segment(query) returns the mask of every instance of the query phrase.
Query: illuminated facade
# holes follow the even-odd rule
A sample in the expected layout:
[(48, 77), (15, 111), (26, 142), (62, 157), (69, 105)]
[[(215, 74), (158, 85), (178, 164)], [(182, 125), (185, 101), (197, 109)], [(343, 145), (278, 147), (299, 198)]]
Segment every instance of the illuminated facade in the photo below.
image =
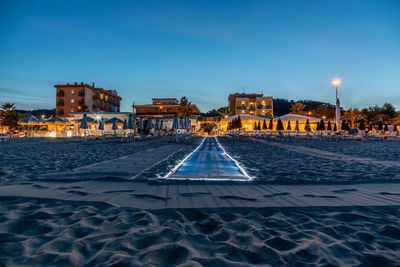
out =
[(263, 94), (230, 94), (228, 98), (230, 114), (233, 115), (248, 114), (248, 115), (268, 117), (273, 117), (273, 97), (264, 97)]
[[(152, 98), (152, 104), (142, 105), (135, 105), (131, 106), (136, 110), (136, 115), (144, 117), (173, 117), (178, 115), (178, 111), (179, 103), (176, 98)], [(195, 104), (191, 104), (192, 112), (192, 117), (197, 117), (200, 115), (200, 111)]]
[[(115, 90), (106, 90), (102, 88), (97, 88), (94, 83), (91, 85), (83, 83), (77, 84), (79, 83), (70, 84), (69, 83), (62, 85), (55, 85), (56, 91), (56, 115), (60, 117), (68, 117), (71, 112), (120, 112), (120, 102), (122, 99)], [(87, 110), (84, 109), (86, 105)]]

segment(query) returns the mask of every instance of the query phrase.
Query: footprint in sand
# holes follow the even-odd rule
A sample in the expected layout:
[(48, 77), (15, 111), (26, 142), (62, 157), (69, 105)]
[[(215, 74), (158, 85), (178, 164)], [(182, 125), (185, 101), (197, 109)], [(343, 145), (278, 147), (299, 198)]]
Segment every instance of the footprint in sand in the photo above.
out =
[(165, 201), (169, 199), (168, 197), (163, 197), (155, 195), (147, 194), (131, 194), (133, 197), (141, 199), (159, 200)]
[(385, 195), (395, 195), (400, 196), (400, 193), (396, 193), (386, 192), (381, 192), (378, 194)]
[(337, 190), (334, 190), (331, 192), (336, 193), (341, 193), (354, 192), (359, 190), (356, 189), (341, 189)]
[(76, 195), (85, 196), (89, 194), (89, 193), (81, 191), (75, 190), (69, 190), (71, 191), (67, 191), (67, 193), (76, 194)]
[(330, 198), (328, 199), (338, 198), (337, 196), (323, 195), (319, 195), (307, 194), (302, 195), (305, 197), (318, 198)]
[(253, 201), (258, 201), (258, 200), (254, 198), (250, 198), (238, 196), (225, 195), (223, 196), (219, 196), (217, 197), (221, 199), (234, 200), (240, 200), (251, 201), (255, 202)]
[(192, 192), (190, 193), (180, 193), (179, 195), (183, 197), (193, 197), (205, 195), (210, 195), (210, 193), (206, 192)]
[(279, 196), (283, 196), (291, 194), (287, 192), (282, 192), (280, 193), (269, 194), (263, 195), (263, 197), (268, 198)]
[(108, 193), (106, 194), (111, 193), (121, 193), (128, 192), (132, 193), (130, 192), (134, 192), (137, 190), (131, 189), (123, 189), (119, 190), (112, 190), (102, 192), (104, 193)]
[(32, 186), (40, 189), (48, 189), (48, 187), (47, 186), (37, 185), (39, 184), (35, 184)]

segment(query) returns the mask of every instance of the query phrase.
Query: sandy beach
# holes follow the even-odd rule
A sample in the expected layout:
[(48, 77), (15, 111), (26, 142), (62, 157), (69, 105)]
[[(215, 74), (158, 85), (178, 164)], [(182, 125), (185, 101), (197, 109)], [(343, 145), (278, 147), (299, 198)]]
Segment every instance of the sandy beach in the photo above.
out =
[[(193, 138), (184, 143), (176, 143), (166, 138), (136, 143), (107, 142), (75, 142), (59, 139), (18, 139), (1, 144), (0, 167), (1, 176), (0, 198), (0, 264), (5, 266), (52, 265), (94, 266), (118, 264), (125, 266), (243, 266), (288, 265), (395, 266), (400, 263), (400, 226), (400, 199), (399, 170), (395, 164), (384, 166), (378, 162), (390, 159), (384, 156), (386, 148), (395, 156), (397, 143), (364, 142), (361, 147), (351, 143), (307, 141), (303, 143), (279, 142), (272, 144), (250, 139), (239, 141), (224, 136), (217, 140), (224, 148), (255, 179), (250, 182), (169, 181), (163, 177), (202, 142), (202, 138)], [(355, 154), (342, 150), (346, 147), (354, 147)], [(357, 161), (361, 156), (370, 160)], [(306, 147), (322, 151), (309, 151)], [(341, 157), (340, 153), (354, 158)]]

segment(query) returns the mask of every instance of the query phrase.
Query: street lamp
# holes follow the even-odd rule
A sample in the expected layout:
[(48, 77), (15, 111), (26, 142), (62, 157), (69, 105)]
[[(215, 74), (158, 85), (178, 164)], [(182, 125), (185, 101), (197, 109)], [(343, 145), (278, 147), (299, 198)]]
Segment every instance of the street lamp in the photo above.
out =
[(336, 78), (332, 81), (332, 85), (336, 88), (336, 121), (337, 129), (339, 132), (340, 128), (340, 102), (338, 96), (338, 87), (341, 83), (341, 80), (337, 78)]

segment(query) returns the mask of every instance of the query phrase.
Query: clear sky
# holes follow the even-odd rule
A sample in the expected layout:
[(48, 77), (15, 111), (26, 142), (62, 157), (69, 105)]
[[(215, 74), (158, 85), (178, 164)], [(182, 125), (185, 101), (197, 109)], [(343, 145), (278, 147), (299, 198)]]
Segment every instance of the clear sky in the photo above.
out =
[(138, 104), (149, 104), (152, 97), (180, 97), (185, 95), (203, 111), (227, 105), (228, 94), (236, 92), (261, 93), (275, 98), (310, 99), (334, 103), (335, 92), (329, 82), (336, 77), (343, 78), (343, 85), (340, 89), (341, 102), (345, 108), (366, 106), (390, 102), (400, 109), (400, 0), (288, 1), (233, 1), (197, 1), (99, 1), (71, 1), (54, 0), (16, 1), (0, 0), (0, 103), (11, 102), (24, 109), (55, 108), (55, 91), (53, 84), (71, 82), (96, 82), (96, 86), (117, 90), (123, 98), (121, 110), (128, 112), (133, 101)]

